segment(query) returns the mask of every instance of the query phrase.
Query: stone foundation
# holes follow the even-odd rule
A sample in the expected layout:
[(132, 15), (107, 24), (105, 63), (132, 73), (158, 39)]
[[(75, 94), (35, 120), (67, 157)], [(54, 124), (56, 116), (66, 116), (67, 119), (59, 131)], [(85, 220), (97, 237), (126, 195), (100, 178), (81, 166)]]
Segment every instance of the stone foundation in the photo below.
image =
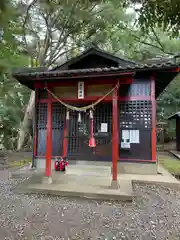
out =
[(152, 175), (157, 175), (158, 171), (157, 170), (157, 164), (155, 163), (140, 163), (124, 162), (119, 162), (118, 165), (118, 171), (119, 173), (128, 174), (135, 174)]
[[(120, 162), (119, 160), (118, 165), (118, 173), (129, 174), (135, 174), (152, 175), (156, 175), (157, 173), (157, 164), (155, 163), (144, 163)], [(71, 165), (75, 164), (78, 165), (87, 165), (108, 166), (112, 167), (112, 163), (110, 162), (91, 161), (74, 161), (72, 160), (68, 162)], [(37, 169), (45, 169), (45, 159), (36, 159), (36, 165)], [(52, 169), (54, 169), (54, 160), (52, 160)]]

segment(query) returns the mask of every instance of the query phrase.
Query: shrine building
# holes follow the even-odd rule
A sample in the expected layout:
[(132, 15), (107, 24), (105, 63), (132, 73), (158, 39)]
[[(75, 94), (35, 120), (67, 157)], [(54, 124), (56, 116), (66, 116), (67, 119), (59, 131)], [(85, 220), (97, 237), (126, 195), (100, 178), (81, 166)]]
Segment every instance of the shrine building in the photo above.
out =
[(157, 174), (156, 137), (156, 99), (160, 94), (179, 72), (179, 65), (172, 63), (140, 64), (114, 56), (110, 54), (95, 48), (90, 48), (77, 57), (73, 58), (65, 63), (50, 70), (41, 68), (28, 68), (19, 70), (14, 73), (14, 77), (22, 84), (35, 91), (34, 134), (33, 167), (44, 168), (46, 176), (51, 176), (51, 171), (54, 165), (53, 162), (56, 158), (63, 156), (67, 156), (70, 164), (77, 164), (82, 162), (87, 164), (108, 165), (112, 166), (113, 180), (116, 180), (118, 172), (130, 173), (153, 174)]

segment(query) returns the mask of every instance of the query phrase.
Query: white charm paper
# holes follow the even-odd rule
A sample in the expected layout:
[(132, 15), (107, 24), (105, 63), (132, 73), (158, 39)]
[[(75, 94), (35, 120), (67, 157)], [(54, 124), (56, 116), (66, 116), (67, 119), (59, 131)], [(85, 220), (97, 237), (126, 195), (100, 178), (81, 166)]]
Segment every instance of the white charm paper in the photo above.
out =
[(130, 143), (138, 143), (136, 144), (140, 143), (139, 134), (139, 130), (130, 130)]
[(104, 133), (106, 132), (107, 134), (108, 130), (108, 124), (106, 123), (101, 123), (101, 132), (105, 132)]

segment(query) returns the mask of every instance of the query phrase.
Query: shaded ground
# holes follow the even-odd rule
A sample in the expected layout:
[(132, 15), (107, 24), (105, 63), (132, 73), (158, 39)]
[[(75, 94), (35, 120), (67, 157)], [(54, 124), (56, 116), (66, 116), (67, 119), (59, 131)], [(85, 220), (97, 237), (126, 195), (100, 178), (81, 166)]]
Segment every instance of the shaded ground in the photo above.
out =
[(32, 152), (8, 152), (6, 153), (8, 158), (8, 162), (11, 162), (24, 160), (28, 159), (31, 160), (32, 158)]
[(0, 155), (0, 170), (2, 170), (8, 168), (18, 168), (24, 166), (22, 165), (30, 164), (32, 160), (32, 152), (12, 152), (8, 151), (6, 152), (1, 152)]
[(16, 239), (49, 240), (64, 239), (64, 240), (77, 239), (93, 240), (100, 239), (108, 240), (117, 239), (134, 239), (151, 240), (156, 239), (161, 240), (169, 239), (171, 240), (180, 239), (180, 190), (166, 188), (160, 187), (135, 184), (134, 190), (138, 197), (134, 199), (132, 203), (113, 202), (88, 200), (63, 198), (38, 195), (30, 195), (14, 194), (11, 189), (19, 182), (23, 182), (23, 179), (15, 180), (16, 179), (6, 180), (5, 176), (0, 179), (0, 239)]

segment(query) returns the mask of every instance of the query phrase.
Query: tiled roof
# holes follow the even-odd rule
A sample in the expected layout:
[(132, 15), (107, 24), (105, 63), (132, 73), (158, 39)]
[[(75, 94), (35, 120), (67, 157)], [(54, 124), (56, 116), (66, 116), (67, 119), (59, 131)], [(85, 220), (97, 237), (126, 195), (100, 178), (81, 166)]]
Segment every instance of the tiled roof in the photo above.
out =
[(167, 118), (168, 120), (175, 119), (177, 117), (179, 117), (180, 119), (180, 112), (177, 112), (171, 115)]
[(122, 65), (120, 66), (132, 65), (137, 64), (133, 61), (128, 59), (125, 59), (121, 57), (116, 55), (112, 55), (112, 54), (94, 46), (84, 51), (79, 55), (75, 57), (74, 57), (62, 64), (52, 69), (52, 71), (60, 70), (65, 69), (71, 69), (72, 64), (76, 63), (82, 60), (87, 58), (85, 57), (92, 56), (92, 54), (95, 58), (97, 57), (101, 57), (107, 60), (113, 61), (115, 65), (115, 66)]
[(70, 70), (50, 71), (38, 71), (38, 68), (36, 72), (35, 69), (29, 71), (31, 69), (26, 69), (27, 71), (23, 70), (24, 71), (15, 71), (17, 72), (12, 75), (15, 77), (27, 76), (32, 77), (42, 77), (42, 78), (46, 76), (46, 77), (51, 76), (69, 76), (73, 74), (77, 74), (81, 75), (85, 73), (86, 73), (90, 75), (94, 73), (104, 73), (108, 72), (110, 73), (115, 72), (119, 72), (124, 71), (122, 72), (133, 71), (138, 71), (154, 69), (156, 70), (165, 68), (179, 67), (179, 65), (172, 63), (168, 62), (166, 63), (146, 64), (138, 64), (130, 65), (115, 67), (94, 68), (78, 69)]

